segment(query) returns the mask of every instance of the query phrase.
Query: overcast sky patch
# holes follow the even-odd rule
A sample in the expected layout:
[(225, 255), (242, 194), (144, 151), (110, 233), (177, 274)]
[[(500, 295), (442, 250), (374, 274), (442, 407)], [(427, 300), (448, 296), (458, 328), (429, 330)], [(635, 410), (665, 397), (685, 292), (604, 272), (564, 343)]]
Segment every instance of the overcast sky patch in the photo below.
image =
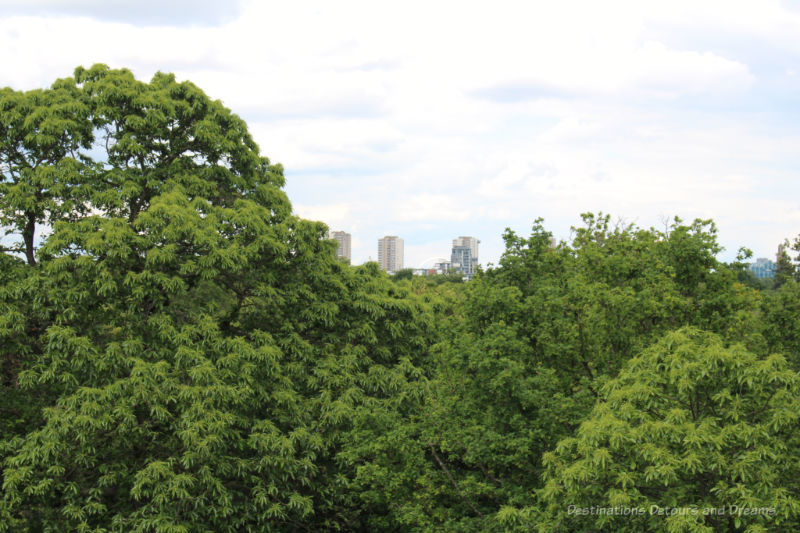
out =
[(570, 91), (562, 89), (550, 84), (539, 82), (509, 82), (475, 90), (471, 92), (472, 96), (502, 103), (512, 103), (528, 101), (546, 98), (564, 98), (573, 95)]
[(1, 0), (0, 5), (6, 17), (15, 15), (45, 17), (87, 17), (102, 21), (119, 22), (144, 26), (220, 26), (235, 19), (240, 14), (244, 4), (244, 0), (227, 0), (223, 2), (214, 0), (138, 0), (134, 2), (124, 0)]

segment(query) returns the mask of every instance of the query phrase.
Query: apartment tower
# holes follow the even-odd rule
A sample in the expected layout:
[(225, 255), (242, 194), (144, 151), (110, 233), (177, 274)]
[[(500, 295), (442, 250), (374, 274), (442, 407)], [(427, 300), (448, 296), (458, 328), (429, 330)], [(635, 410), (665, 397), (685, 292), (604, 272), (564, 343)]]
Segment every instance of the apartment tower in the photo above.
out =
[(350, 262), (351, 258), (351, 234), (343, 231), (334, 231), (330, 233), (330, 238), (337, 240), (339, 245), (336, 251), (336, 258), (343, 258)]
[(403, 243), (403, 239), (396, 236), (386, 236), (378, 240), (378, 261), (381, 269), (389, 273), (395, 273), (403, 268), (404, 252)]
[(453, 244), (451, 256), (451, 270), (463, 274), (466, 279), (471, 279), (478, 264), (478, 246), (480, 242), (477, 238), (466, 236), (463, 236), (453, 239)]

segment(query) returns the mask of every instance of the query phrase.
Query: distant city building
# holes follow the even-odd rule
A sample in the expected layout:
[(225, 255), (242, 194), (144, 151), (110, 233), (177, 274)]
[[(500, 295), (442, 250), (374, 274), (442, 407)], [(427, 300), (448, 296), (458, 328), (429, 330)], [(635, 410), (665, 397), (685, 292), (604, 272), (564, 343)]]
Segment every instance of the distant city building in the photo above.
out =
[(480, 241), (473, 237), (468, 237), (462, 236), (453, 240), (453, 244), (450, 265), (450, 270), (463, 274), (465, 278), (471, 279), (478, 265), (478, 246)]
[(451, 262), (443, 258), (436, 260), (433, 266), (434, 273), (439, 274), (445, 274), (450, 271), (451, 267)]
[(344, 258), (350, 261), (351, 259), (351, 234), (343, 231), (334, 231), (330, 233), (330, 238), (337, 240), (339, 245), (336, 251), (336, 258)]
[(386, 236), (378, 240), (378, 261), (381, 269), (389, 273), (394, 273), (403, 269), (404, 253), (404, 248), (403, 239), (396, 236)]
[(770, 278), (774, 278), (777, 267), (777, 263), (767, 258), (757, 258), (755, 263), (750, 263), (749, 268), (757, 278), (761, 279)]

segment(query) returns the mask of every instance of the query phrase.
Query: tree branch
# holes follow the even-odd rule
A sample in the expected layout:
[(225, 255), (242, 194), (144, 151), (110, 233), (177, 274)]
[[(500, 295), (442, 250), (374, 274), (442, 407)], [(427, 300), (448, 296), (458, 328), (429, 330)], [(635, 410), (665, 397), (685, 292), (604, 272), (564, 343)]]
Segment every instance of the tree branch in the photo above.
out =
[(434, 458), (450, 481), (456, 490), (460, 498), (479, 516), (483, 518), (484, 516), (463, 494), (457, 482), (450, 472), (449, 470), (435, 450), (434, 444), (428, 441), (428, 445), (432, 453)]

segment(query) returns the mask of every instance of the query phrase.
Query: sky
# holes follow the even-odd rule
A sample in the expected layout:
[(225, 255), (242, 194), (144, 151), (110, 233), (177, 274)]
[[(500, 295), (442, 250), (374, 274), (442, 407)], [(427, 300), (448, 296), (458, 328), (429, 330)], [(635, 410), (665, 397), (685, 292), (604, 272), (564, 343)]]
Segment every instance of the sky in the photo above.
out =
[(615, 220), (660, 228), (672, 217), (715, 219), (724, 251), (719, 258), (730, 261), (742, 245), (761, 257), (773, 257), (780, 242), (800, 234), (800, 0), (623, 2), (483, 1), (226, 1), (0, 0), (0, 48), (4, 53), (0, 85), (22, 90), (48, 86), (57, 78), (70, 76), (75, 67), (98, 63), (128, 68), (144, 81), (160, 70), (193, 82), (245, 119), (263, 154), (286, 168), (286, 190), (297, 214), (352, 234), (352, 263), (377, 259), (377, 239), (388, 234), (404, 238), (406, 267), (430, 266), (439, 257), (449, 258), (452, 239), (462, 235), (480, 238), (480, 263), (496, 263), (503, 251), (502, 233), (506, 227), (526, 236), (538, 216), (558, 240), (567, 239), (585, 211), (608, 213)]

